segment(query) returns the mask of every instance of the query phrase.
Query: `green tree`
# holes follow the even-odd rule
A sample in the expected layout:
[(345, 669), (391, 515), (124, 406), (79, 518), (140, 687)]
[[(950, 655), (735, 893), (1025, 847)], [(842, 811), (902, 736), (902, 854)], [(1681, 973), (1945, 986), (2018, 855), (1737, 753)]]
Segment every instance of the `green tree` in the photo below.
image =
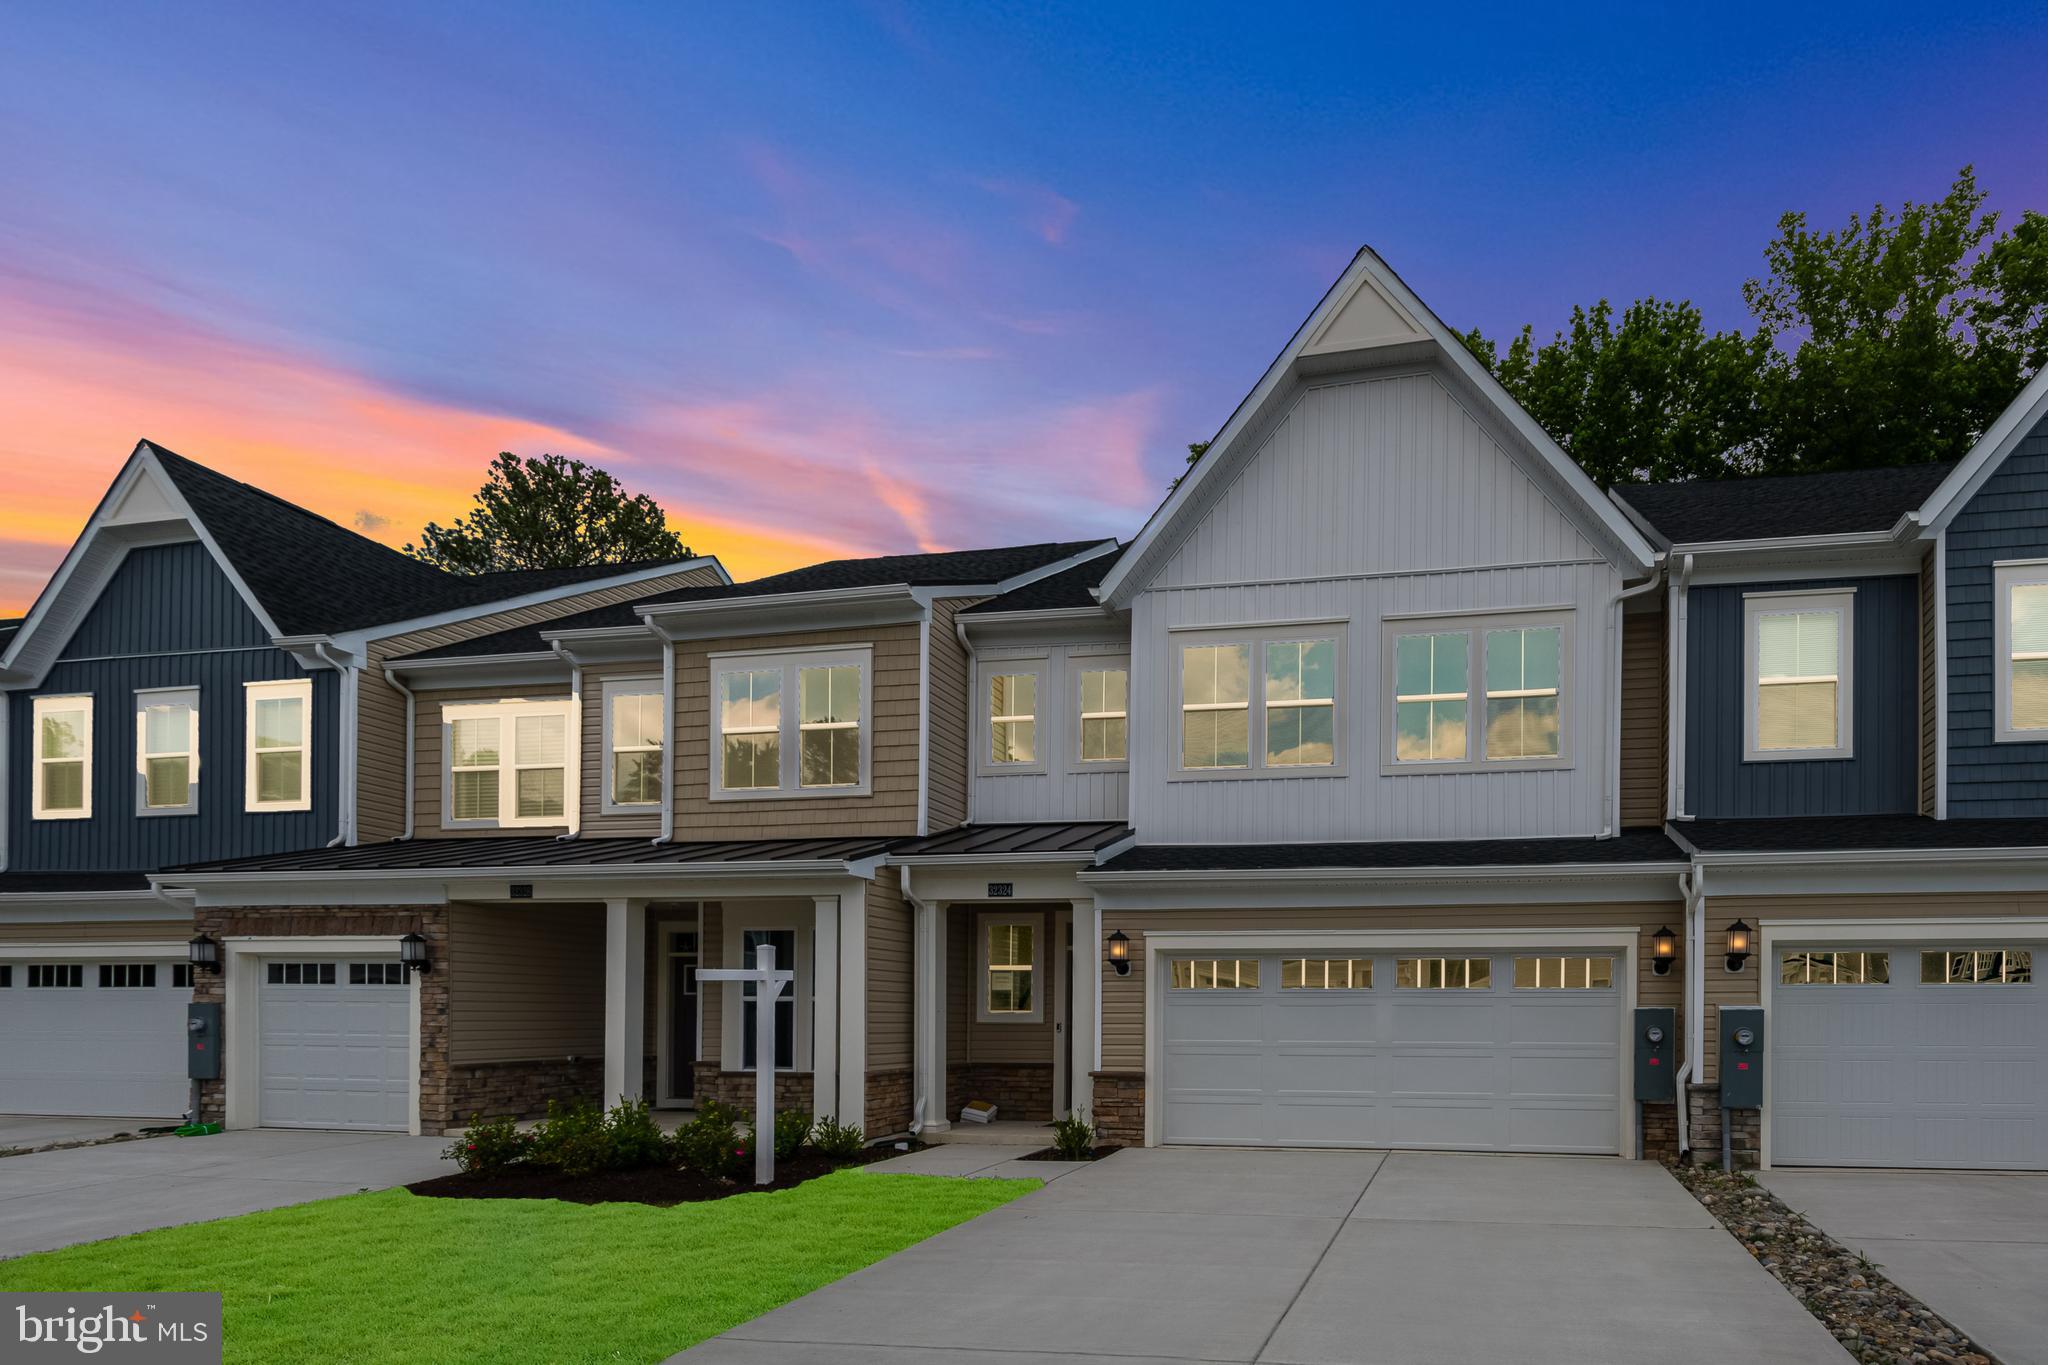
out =
[(406, 553), (443, 569), (464, 574), (685, 558), (692, 553), (679, 535), (667, 528), (664, 511), (648, 494), (630, 495), (611, 474), (578, 460), (546, 454), (530, 459), (505, 451), (494, 460), (470, 514), (445, 527), (431, 523), (421, 532), (420, 543), (405, 546)]

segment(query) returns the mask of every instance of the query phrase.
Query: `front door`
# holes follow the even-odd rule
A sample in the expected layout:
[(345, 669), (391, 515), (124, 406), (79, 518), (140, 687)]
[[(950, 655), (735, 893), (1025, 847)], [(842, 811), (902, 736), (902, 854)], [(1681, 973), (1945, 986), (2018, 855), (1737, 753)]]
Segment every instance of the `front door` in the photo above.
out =
[(694, 1099), (694, 1062), (697, 1056), (698, 1016), (698, 935), (696, 931), (673, 930), (667, 934), (669, 1021), (668, 1053), (670, 1078), (669, 1098), (676, 1101), (689, 1101)]

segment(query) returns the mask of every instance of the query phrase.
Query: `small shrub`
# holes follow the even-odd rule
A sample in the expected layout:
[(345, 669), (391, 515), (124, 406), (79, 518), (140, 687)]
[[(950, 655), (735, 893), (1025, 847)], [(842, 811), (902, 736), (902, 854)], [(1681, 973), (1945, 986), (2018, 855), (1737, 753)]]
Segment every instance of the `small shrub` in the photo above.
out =
[(566, 1105), (550, 1100), (546, 1118), (536, 1125), (532, 1135), (528, 1158), (532, 1163), (552, 1168), (572, 1176), (589, 1174), (609, 1166), (611, 1147), (603, 1111), (587, 1101), (577, 1101)]
[(736, 1178), (750, 1166), (752, 1149), (739, 1135), (734, 1110), (715, 1101), (705, 1100), (693, 1120), (677, 1129), (672, 1138), (672, 1147), (677, 1160), (685, 1167), (716, 1178)]
[(1092, 1124), (1084, 1110), (1074, 1109), (1067, 1117), (1056, 1120), (1052, 1125), (1054, 1147), (1061, 1160), (1078, 1161), (1089, 1160), (1100, 1131)]
[(812, 1133), (812, 1118), (808, 1110), (792, 1109), (776, 1113), (774, 1124), (774, 1151), (777, 1161), (786, 1161), (795, 1158)]
[(863, 1130), (859, 1125), (838, 1123), (835, 1119), (825, 1116), (817, 1119), (813, 1127), (810, 1140), (814, 1149), (826, 1158), (837, 1161), (849, 1161), (858, 1156), (865, 1145)]
[(646, 1099), (628, 1101), (623, 1099), (609, 1112), (606, 1123), (609, 1165), (621, 1170), (663, 1164), (670, 1158), (669, 1141), (657, 1124)]
[(529, 1135), (518, 1130), (512, 1118), (485, 1119), (473, 1113), (469, 1128), (445, 1149), (443, 1156), (455, 1160), (463, 1172), (490, 1173), (505, 1169), (527, 1158), (531, 1144)]

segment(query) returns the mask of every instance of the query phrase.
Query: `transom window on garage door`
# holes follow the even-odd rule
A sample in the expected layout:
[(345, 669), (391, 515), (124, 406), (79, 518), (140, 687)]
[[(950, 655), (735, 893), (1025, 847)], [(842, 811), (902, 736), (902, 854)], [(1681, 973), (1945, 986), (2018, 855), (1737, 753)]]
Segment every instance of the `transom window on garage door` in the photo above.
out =
[(1889, 983), (1889, 956), (1887, 952), (1855, 951), (1789, 952), (1780, 955), (1780, 985), (1856, 985)]
[(49, 988), (54, 989), (82, 989), (84, 980), (82, 964), (29, 964), (26, 985), (33, 989)]
[(329, 962), (269, 962), (267, 966), (267, 985), (334, 985), (337, 979), (336, 964)]
[(1921, 956), (1921, 980), (1923, 984), (2017, 984), (2031, 982), (2031, 953), (2027, 950), (2005, 949), (1961, 949), (1941, 951), (1922, 951)]
[(348, 965), (348, 979), (350, 985), (386, 985), (397, 986), (406, 984), (403, 966), (397, 962), (353, 962)]
[(1473, 958), (1399, 958), (1396, 964), (1396, 987), (1406, 989), (1490, 989), (1491, 962), (1489, 958)]
[(1607, 989), (1612, 987), (1612, 959), (1605, 957), (1534, 957), (1518, 956), (1515, 961), (1515, 988), (1521, 989), (1553, 990), (1558, 989)]
[(148, 963), (111, 963), (100, 965), (98, 969), (98, 983), (101, 989), (153, 989), (156, 985), (156, 965)]
[(1309, 989), (1371, 989), (1373, 982), (1372, 961), (1368, 959), (1288, 958), (1282, 961), (1281, 989), (1286, 990)]
[(1260, 961), (1256, 959), (1206, 959), (1176, 959), (1171, 962), (1172, 988), (1183, 990), (1240, 989), (1258, 989), (1260, 982)]

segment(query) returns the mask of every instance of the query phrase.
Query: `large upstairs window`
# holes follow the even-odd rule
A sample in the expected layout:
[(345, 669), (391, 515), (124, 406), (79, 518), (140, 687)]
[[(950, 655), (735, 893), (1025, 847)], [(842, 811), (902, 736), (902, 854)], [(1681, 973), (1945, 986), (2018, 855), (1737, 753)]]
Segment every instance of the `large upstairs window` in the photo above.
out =
[(872, 649), (862, 648), (714, 655), (709, 660), (713, 705), (710, 797), (722, 800), (863, 795), (871, 792)]
[(1852, 754), (1852, 682), (1854, 589), (1804, 593), (1754, 593), (1745, 597), (1745, 761), (1849, 758)]
[(1386, 773), (1507, 770), (1565, 766), (1570, 760), (1565, 723), (1570, 612), (1491, 613), (1463, 618), (1419, 618), (1390, 620), (1384, 629), (1392, 717), (1382, 768)]
[(664, 742), (663, 691), (659, 679), (608, 679), (602, 684), (603, 746), (607, 761), (602, 807), (605, 814), (632, 814), (659, 807), (664, 789)]
[(1999, 742), (2048, 741), (2048, 560), (1998, 564), (1994, 570), (1995, 593), (1994, 620), (1995, 648), (1996, 736)]
[(567, 823), (567, 795), (575, 787), (568, 770), (569, 702), (504, 702), (443, 707), (444, 767), (443, 824), (450, 828), (504, 828), (558, 826)]
[(1339, 768), (1342, 714), (1339, 661), (1343, 651), (1342, 626), (1325, 624), (1309, 628), (1278, 626), (1231, 634), (1225, 638), (1188, 638), (1180, 641), (1180, 772), (1185, 775), (1330, 773)]

